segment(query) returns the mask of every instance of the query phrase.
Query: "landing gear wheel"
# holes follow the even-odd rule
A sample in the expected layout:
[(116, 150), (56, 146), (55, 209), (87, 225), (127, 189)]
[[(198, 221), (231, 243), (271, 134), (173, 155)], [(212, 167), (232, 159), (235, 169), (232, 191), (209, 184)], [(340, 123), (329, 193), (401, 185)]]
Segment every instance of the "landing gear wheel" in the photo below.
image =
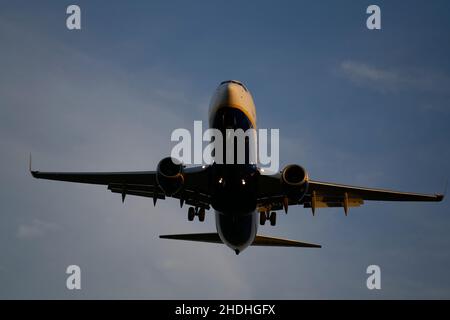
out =
[(270, 222), (271, 226), (275, 226), (276, 224), (276, 212), (272, 212), (270, 215)]
[(267, 217), (265, 212), (260, 212), (260, 225), (265, 225), (265, 224)]
[(200, 208), (198, 211), (198, 217), (200, 222), (203, 222), (205, 219), (205, 210), (204, 208)]
[(189, 207), (188, 212), (188, 219), (189, 221), (193, 221), (193, 220), (195, 216), (195, 209), (193, 207)]

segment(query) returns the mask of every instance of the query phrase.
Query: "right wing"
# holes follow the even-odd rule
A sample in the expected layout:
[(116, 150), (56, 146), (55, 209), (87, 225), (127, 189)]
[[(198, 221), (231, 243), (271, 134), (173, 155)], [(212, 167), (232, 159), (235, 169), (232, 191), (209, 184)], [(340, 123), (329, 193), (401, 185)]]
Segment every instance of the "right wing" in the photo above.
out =
[[(122, 194), (122, 202), (126, 195), (140, 196), (153, 198), (155, 203), (157, 199), (165, 199), (165, 194), (158, 185), (156, 181), (156, 171), (122, 172), (47, 172), (33, 171), (30, 167), (30, 171), (33, 177), (41, 179), (102, 185), (106, 185), (111, 192)], [(206, 209), (210, 209), (209, 179), (208, 172), (210, 167), (195, 167), (184, 169), (184, 184), (182, 189), (173, 196), (186, 204)]]

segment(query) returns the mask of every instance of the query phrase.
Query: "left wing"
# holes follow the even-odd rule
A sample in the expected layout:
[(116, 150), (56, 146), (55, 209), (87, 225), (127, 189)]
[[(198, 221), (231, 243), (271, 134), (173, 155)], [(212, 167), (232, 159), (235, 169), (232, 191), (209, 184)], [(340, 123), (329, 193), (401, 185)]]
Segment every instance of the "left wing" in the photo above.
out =
[(426, 194), (403, 192), (381, 189), (376, 189), (339, 184), (309, 180), (308, 189), (303, 198), (299, 201), (293, 201), (285, 198), (282, 192), (280, 182), (280, 174), (274, 175), (261, 175), (258, 187), (258, 211), (265, 211), (287, 209), (285, 201), (288, 201), (287, 205), (302, 205), (306, 208), (311, 208), (314, 214), (316, 208), (327, 207), (343, 207), (347, 214), (349, 207), (356, 207), (363, 204), (364, 200), (377, 201), (442, 201), (444, 196), (441, 194)]
[[(44, 179), (71, 182), (102, 185), (106, 185), (111, 192), (122, 194), (122, 201), (124, 201), (126, 195), (140, 196), (153, 198), (154, 204), (159, 199), (165, 199), (165, 194), (158, 185), (156, 181), (156, 171), (122, 172), (47, 172), (33, 171), (30, 164), (30, 172), (34, 178)], [(210, 203), (209, 185), (208, 173), (209, 167), (195, 167), (184, 169), (184, 184), (182, 189), (172, 197), (180, 199), (180, 204), (184, 203), (201, 208), (210, 209)]]

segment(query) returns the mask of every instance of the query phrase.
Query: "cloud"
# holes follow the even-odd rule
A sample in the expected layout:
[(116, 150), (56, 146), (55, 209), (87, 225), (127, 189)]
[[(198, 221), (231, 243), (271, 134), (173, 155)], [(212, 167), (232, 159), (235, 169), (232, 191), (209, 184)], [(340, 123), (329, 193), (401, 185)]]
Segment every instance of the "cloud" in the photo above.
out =
[(364, 63), (348, 60), (342, 62), (339, 67), (340, 72), (347, 78), (354, 83), (361, 86), (366, 86), (382, 92), (397, 92), (407, 90), (418, 90), (424, 92), (444, 94), (450, 94), (450, 76), (430, 70), (415, 68), (406, 69), (394, 68), (383, 68)]
[(369, 81), (374, 82), (395, 83), (400, 81), (398, 74), (394, 72), (380, 69), (374, 67), (366, 64), (349, 61), (341, 62), (341, 70), (353, 80), (356, 81)]
[(33, 239), (44, 236), (47, 233), (59, 229), (59, 226), (53, 223), (43, 221), (38, 219), (34, 219), (31, 223), (25, 224), (20, 224), (16, 234), (17, 238), (22, 239)]

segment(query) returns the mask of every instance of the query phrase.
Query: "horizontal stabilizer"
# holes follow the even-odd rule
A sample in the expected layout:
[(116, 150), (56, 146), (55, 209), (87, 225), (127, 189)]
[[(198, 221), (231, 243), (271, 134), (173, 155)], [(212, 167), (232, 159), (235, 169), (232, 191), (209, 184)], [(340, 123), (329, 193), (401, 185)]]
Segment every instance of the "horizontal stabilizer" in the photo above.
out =
[[(301, 242), (293, 240), (263, 236), (257, 235), (251, 246), (266, 246), (289, 247), (296, 247), (317, 248), (321, 248), (321, 246), (316, 244)], [(161, 235), (160, 238), (165, 239), (181, 240), (202, 242), (215, 243), (222, 243), (221, 239), (217, 233), (202, 233), (198, 234), (185, 234), (165, 235)]]
[(202, 242), (217, 243), (222, 243), (221, 239), (217, 233), (200, 233), (198, 234), (186, 234), (164, 235), (160, 235), (160, 238), (165, 239), (181, 240), (192, 241)]
[(272, 237), (264, 236), (257, 235), (253, 243), (252, 242), (252, 246), (268, 246), (289, 247), (296, 247), (317, 248), (321, 248), (321, 245), (320, 245), (292, 240)]

